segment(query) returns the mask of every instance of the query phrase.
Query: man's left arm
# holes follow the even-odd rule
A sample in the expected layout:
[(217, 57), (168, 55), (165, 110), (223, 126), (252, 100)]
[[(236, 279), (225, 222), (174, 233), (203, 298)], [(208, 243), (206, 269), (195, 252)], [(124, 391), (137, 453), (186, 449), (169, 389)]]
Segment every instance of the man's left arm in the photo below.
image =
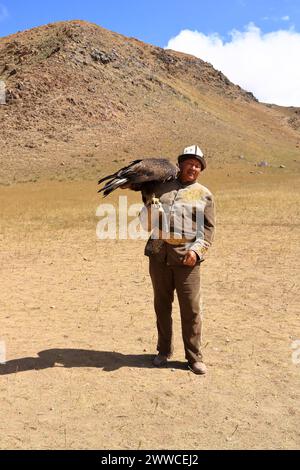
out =
[(209, 194), (206, 198), (206, 204), (204, 210), (204, 221), (203, 219), (204, 230), (201, 237), (197, 238), (191, 245), (188, 250), (196, 253), (197, 259), (202, 260), (204, 259), (204, 256), (211, 245), (214, 239), (215, 231), (215, 206), (213, 194)]

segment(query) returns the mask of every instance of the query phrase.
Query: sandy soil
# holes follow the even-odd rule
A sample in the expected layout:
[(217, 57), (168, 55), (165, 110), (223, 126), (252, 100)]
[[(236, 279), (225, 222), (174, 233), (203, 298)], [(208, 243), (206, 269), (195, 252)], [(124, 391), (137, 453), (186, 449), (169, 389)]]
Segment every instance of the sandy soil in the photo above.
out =
[(300, 338), (299, 311), (299, 271), (300, 265), (299, 223), (300, 181), (283, 170), (252, 175), (246, 174), (230, 178), (223, 172), (211, 174), (205, 182), (216, 195), (218, 215), (218, 229), (215, 243), (202, 269), (202, 293), (205, 312), (203, 346), (209, 373), (204, 377), (195, 376), (185, 368), (177, 303), (174, 307), (176, 346), (174, 358), (167, 368), (157, 370), (151, 366), (156, 340), (155, 321), (152, 306), (152, 290), (148, 275), (147, 260), (143, 255), (144, 241), (98, 241), (95, 232), (97, 220), (95, 213), (98, 202), (94, 182), (20, 184), (0, 189), (1, 231), (1, 326), (0, 339), (7, 345), (7, 363), (0, 366), (0, 449), (217, 449), (249, 449), (299, 448), (300, 365), (292, 362), (292, 342)]

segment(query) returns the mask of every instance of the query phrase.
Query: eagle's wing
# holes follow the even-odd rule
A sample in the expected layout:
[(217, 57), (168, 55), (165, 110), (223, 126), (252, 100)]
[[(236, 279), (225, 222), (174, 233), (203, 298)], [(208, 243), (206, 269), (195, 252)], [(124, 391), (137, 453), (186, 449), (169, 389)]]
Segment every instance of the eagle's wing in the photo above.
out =
[(139, 160), (135, 160), (131, 162), (130, 163), (128, 166), (122, 168), (113, 174), (105, 176), (98, 181), (98, 184), (100, 184), (105, 181), (109, 179), (112, 179), (120, 177), (120, 178), (127, 173), (128, 173), (132, 170), (130, 169), (137, 164), (142, 161), (141, 159)]
[(135, 160), (125, 167), (113, 174), (105, 177), (99, 180), (99, 184), (104, 181), (109, 180), (98, 192), (103, 192), (104, 197), (106, 196), (119, 187), (124, 186), (136, 191), (142, 190), (144, 184), (151, 182), (164, 182), (176, 178), (178, 172), (178, 168), (168, 160), (164, 158), (148, 158), (141, 160)]

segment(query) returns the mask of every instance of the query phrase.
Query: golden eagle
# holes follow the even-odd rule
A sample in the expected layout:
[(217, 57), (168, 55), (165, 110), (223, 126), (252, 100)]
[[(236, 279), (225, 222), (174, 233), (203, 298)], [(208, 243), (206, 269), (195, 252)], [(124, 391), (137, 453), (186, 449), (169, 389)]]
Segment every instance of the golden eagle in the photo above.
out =
[(103, 192), (103, 196), (105, 197), (115, 190), (120, 187), (142, 192), (143, 203), (147, 203), (150, 202), (157, 203), (154, 192), (154, 187), (157, 183), (170, 181), (176, 178), (179, 171), (178, 167), (165, 158), (146, 158), (132, 161), (129, 165), (122, 168), (113, 174), (101, 178), (97, 183), (100, 184), (107, 180), (106, 184), (97, 192)]

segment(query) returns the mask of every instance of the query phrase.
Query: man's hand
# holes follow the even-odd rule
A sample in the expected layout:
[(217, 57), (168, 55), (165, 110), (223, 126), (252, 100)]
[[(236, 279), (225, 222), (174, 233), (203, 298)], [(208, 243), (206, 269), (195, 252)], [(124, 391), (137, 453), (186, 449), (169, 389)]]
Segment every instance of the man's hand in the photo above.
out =
[(195, 265), (197, 261), (197, 256), (195, 252), (191, 250), (189, 251), (188, 251), (184, 258), (183, 263), (184, 265), (192, 267), (195, 266)]

